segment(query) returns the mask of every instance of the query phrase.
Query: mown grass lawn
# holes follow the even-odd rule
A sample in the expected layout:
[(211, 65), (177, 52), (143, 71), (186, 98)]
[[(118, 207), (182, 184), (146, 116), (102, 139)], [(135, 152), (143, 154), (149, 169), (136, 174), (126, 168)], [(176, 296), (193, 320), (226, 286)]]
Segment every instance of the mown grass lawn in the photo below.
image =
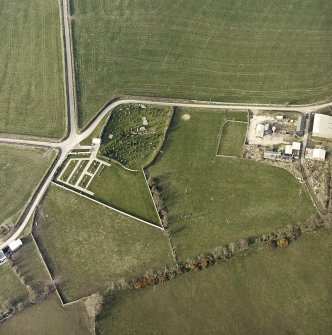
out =
[(226, 121), (222, 128), (222, 132), (218, 149), (218, 155), (233, 156), (238, 157), (242, 157), (243, 153), (243, 147), (247, 129), (247, 123)]
[(84, 125), (113, 97), (123, 95), (137, 95), (233, 102), (278, 103), (294, 104), (321, 101), (331, 98), (332, 56), (331, 1), (296, 0), (285, 2), (270, 0), (214, 0), (203, 2), (195, 0), (183, 1), (164, 0), (120, 1), (98, 0), (73, 0), (74, 47), (76, 59), (80, 125)]
[[(219, 139), (220, 126), (233, 112), (224, 113), (220, 111), (183, 109), (176, 111), (163, 151), (159, 156), (154, 165), (148, 169), (150, 175), (158, 178), (168, 211), (173, 243), (180, 261), (184, 261), (189, 257), (196, 257), (200, 254), (213, 248), (238, 239), (257, 235), (306, 220), (315, 211), (310, 198), (305, 189), (290, 173), (285, 170), (250, 160), (216, 157), (216, 150)], [(190, 114), (190, 120), (185, 122), (182, 118), (182, 114)]]
[(88, 189), (94, 193), (93, 198), (125, 212), (160, 226), (158, 217), (147, 186), (144, 178), (143, 171), (131, 172), (114, 163), (109, 167), (105, 166), (100, 174), (95, 176)]
[(59, 287), (65, 299), (69, 301), (86, 296), (99, 290), (103, 292), (109, 288), (112, 282), (116, 282), (123, 278), (128, 279), (144, 274), (145, 270), (158, 269), (173, 262), (167, 239), (161, 230), (122, 215), (89, 200), (55, 186), (51, 186), (42, 204), (38, 220), (38, 228), (35, 235), (41, 250), (53, 273), (60, 281)]
[(13, 227), (21, 212), (40, 182), (43, 176), (55, 158), (56, 154), (54, 150), (49, 151), (45, 149), (5, 145), (0, 145), (0, 188), (2, 191), (0, 195), (0, 235), (0, 239), (6, 233), (7, 229), (2, 230), (1, 226)]
[(89, 320), (84, 307), (83, 303), (77, 303), (66, 308), (62, 307), (58, 298), (54, 293), (48, 299), (26, 309), (5, 322), (0, 324), (0, 333), (14, 335), (19, 335), (23, 334), (28, 335), (56, 335), (60, 334), (75, 335), (91, 335), (94, 333), (91, 329), (91, 320)]
[(0, 38), (1, 42), (0, 61), (0, 133), (13, 133), (23, 135), (40, 136), (56, 138), (64, 137), (66, 126), (66, 117), (63, 72), (59, 5), (57, 1), (51, 0), (34, 0), (26, 1), (14, 0), (12, 1), (0, 1)]
[(163, 284), (145, 289), (120, 292), (108, 297), (103, 311), (97, 324), (98, 334), (204, 334), (304, 334), (330, 334), (332, 330), (331, 314), (332, 310), (332, 268), (330, 258), (332, 250), (332, 232), (328, 230), (314, 233), (303, 236), (287, 248), (271, 250), (263, 249), (254, 251), (245, 256), (234, 257), (229, 263), (222, 263), (197, 273), (189, 273)]

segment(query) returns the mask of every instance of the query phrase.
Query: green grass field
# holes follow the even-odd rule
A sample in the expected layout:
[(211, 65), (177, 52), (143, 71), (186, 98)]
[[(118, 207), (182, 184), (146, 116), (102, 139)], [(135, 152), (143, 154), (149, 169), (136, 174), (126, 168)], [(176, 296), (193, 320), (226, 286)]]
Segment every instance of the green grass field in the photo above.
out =
[(248, 257), (237, 257), (228, 263), (219, 264), (198, 273), (190, 273), (166, 283), (150, 288), (120, 293), (110, 297), (98, 324), (99, 334), (219, 334), (276, 334), (330, 334), (332, 327), (331, 321), (332, 305), (332, 285), (331, 281), (332, 271), (330, 257), (332, 250), (332, 231), (325, 231), (304, 236), (286, 248), (271, 250), (264, 249), (253, 251)]
[(0, 239), (13, 228), (21, 212), (46, 172), (55, 158), (56, 152), (38, 148), (25, 147), (6, 145), (0, 145), (0, 188), (2, 191), (0, 197), (0, 232), (1, 234)]
[(94, 198), (113, 207), (148, 221), (157, 225), (159, 225), (158, 217), (147, 186), (142, 171), (135, 172), (131, 172), (116, 164), (112, 164), (110, 168), (105, 166), (100, 176), (96, 175), (90, 185), (88, 189), (94, 193), (93, 199)]
[(65, 169), (60, 179), (63, 181), (68, 182), (68, 180), (71, 174), (75, 168), (77, 166), (78, 162), (77, 160), (71, 160), (68, 165), (66, 165), (67, 161), (62, 165), (66, 168)]
[(130, 279), (141, 274), (150, 269), (158, 269), (167, 264), (171, 264), (172, 260), (167, 239), (160, 230), (124, 216), (84, 198), (56, 186), (52, 186), (42, 204), (36, 235), (37, 240), (43, 254), (49, 263), (54, 275), (60, 278), (60, 289), (66, 300), (70, 301), (90, 294), (98, 290), (104, 291), (109, 288), (112, 282), (124, 278)]
[(254, 0), (249, 2), (244, 0), (212, 0), (202, 3), (198, 1), (147, 0), (122, 2), (103, 0), (73, 0), (74, 47), (77, 61), (77, 76), (80, 118), (81, 126), (94, 116), (103, 105), (113, 97), (128, 94), (233, 102), (288, 103), (292, 104), (314, 102), (331, 98), (332, 50), (331, 40), (332, 34), (330, 15), (332, 8), (331, 1), (294, 0), (288, 3), (271, 0)]
[(65, 134), (66, 117), (63, 76), (63, 69), (60, 26), (59, 2), (52, 0), (36, 0), (26, 1), (14, 0), (12, 1), (0, 1), (0, 38), (1, 42), (0, 63), (0, 133), (13, 133), (23, 135), (39, 136), (60, 138)]
[(0, 265), (0, 279), (1, 283), (0, 288), (0, 313), (8, 310), (8, 307), (11, 306), (18, 304), (16, 303), (25, 302), (28, 298), (28, 293), (24, 285), (19, 278), (14, 272), (11, 268), (10, 264), (7, 262)]
[(48, 293), (50, 287), (53, 287), (51, 279), (43, 262), (40, 256), (37, 247), (30, 236), (23, 239), (23, 246), (17, 251), (12, 255), (13, 264), (16, 266), (18, 272), (24, 279), (26, 284), (30, 286), (37, 294)]
[(34, 306), (28, 308), (7, 321), (0, 324), (0, 334), (17, 335), (57, 335), (61, 334), (74, 335), (92, 335), (90, 321), (86, 313), (84, 305), (80, 303), (63, 308), (60, 304), (57, 296), (54, 294), (46, 300)]
[[(216, 157), (216, 150), (219, 139), (220, 126), (232, 112), (224, 113), (220, 111), (183, 109), (176, 111), (163, 151), (152, 167), (148, 169), (150, 175), (156, 177), (160, 180), (159, 184), (169, 212), (168, 217), (172, 234), (172, 238), (177, 254), (182, 261), (189, 257), (196, 257), (201, 253), (238, 239), (253, 236), (305, 220), (315, 211), (310, 198), (305, 189), (290, 173), (285, 170), (250, 160), (236, 160), (229, 158)], [(190, 114), (191, 118), (188, 122), (182, 119), (182, 114)]]
[(231, 122), (227, 121), (223, 126), (219, 145), (217, 154), (220, 155), (242, 157), (243, 153), (243, 147), (246, 133), (247, 129), (247, 123), (237, 122)]
[[(80, 162), (79, 161), (78, 165), (77, 169), (76, 169), (74, 174), (73, 175), (67, 182), (71, 183), (72, 184), (76, 184), (76, 183), (80, 177), (84, 169), (87, 165), (88, 164), (88, 160), (84, 160)], [(75, 168), (74, 166), (73, 170)], [(66, 171), (65, 172), (66, 174)]]
[(169, 108), (162, 108), (153, 106), (149, 106), (142, 108), (137, 105), (121, 105), (113, 110), (109, 120), (103, 131), (102, 138), (102, 142), (99, 153), (103, 156), (110, 158), (119, 162), (123, 165), (131, 169), (140, 169), (149, 164), (161, 146), (171, 116), (171, 112)]

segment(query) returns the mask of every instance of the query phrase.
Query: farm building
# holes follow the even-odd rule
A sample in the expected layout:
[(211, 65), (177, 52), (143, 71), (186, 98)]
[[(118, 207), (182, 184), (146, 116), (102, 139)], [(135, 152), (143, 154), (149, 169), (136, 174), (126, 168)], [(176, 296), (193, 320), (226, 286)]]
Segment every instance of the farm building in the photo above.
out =
[(314, 119), (312, 134), (312, 136), (332, 139), (332, 117), (327, 115), (321, 114), (315, 114)]
[(3, 250), (0, 249), (0, 263), (3, 263), (6, 259), (6, 257), (3, 251)]
[(286, 145), (285, 148), (285, 155), (292, 155), (293, 153), (292, 145)]
[(310, 159), (320, 161), (325, 161), (326, 154), (326, 150), (318, 148), (313, 149), (307, 148), (306, 151), (305, 157), (306, 159)]
[(265, 150), (263, 154), (263, 158), (265, 159), (276, 160), (284, 160), (291, 161), (293, 157), (285, 155), (284, 154), (280, 152), (274, 151)]
[(101, 139), (99, 138), (93, 138), (92, 140), (92, 144), (95, 145), (100, 145), (101, 143)]
[(257, 124), (256, 129), (256, 137), (260, 137), (262, 138), (264, 137), (265, 127), (263, 124)]
[(301, 142), (293, 142), (292, 145), (292, 151), (294, 158), (298, 159), (300, 157), (301, 153)]
[(8, 245), (9, 248), (11, 252), (13, 252), (20, 248), (23, 244), (21, 240), (20, 239), (16, 239), (18, 240), (15, 240)]
[(299, 136), (303, 136), (304, 134), (305, 129), (305, 125), (306, 119), (304, 115), (302, 115), (298, 117), (297, 126), (296, 134)]
[(264, 125), (264, 131), (266, 134), (270, 134), (272, 132), (272, 128), (270, 124), (268, 123)]

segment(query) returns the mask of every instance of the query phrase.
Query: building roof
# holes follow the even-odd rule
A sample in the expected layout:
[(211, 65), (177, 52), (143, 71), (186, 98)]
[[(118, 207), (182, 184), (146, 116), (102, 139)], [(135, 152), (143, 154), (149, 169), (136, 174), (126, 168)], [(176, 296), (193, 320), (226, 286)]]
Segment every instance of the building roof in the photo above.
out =
[(325, 161), (326, 154), (326, 150), (318, 148), (313, 149), (307, 148), (306, 151), (306, 156), (304, 156), (308, 159), (318, 160), (321, 161)]
[(302, 115), (298, 117), (297, 126), (297, 133), (301, 133), (301, 136), (304, 132), (305, 128), (305, 123), (306, 119), (304, 115)]
[(293, 151), (292, 146), (293, 145), (286, 145), (285, 148), (285, 154), (288, 155), (292, 155), (292, 149)]
[(146, 117), (144, 115), (142, 118), (143, 125), (146, 126), (148, 125), (148, 122)]
[(265, 126), (262, 124), (257, 124), (256, 129), (256, 137), (264, 137)]
[(292, 150), (301, 150), (301, 142), (293, 142), (292, 145)]
[(101, 144), (101, 139), (99, 138), (93, 138), (92, 143), (93, 144)]
[(326, 150), (322, 149), (318, 149), (318, 148), (313, 150), (313, 158), (318, 160), (322, 160), (325, 161), (326, 154)]
[(312, 136), (320, 137), (325, 138), (332, 138), (332, 117), (327, 115), (321, 114), (315, 114), (314, 119), (312, 134)]
[(8, 245), (8, 246), (12, 252), (16, 250), (22, 246), (23, 244), (21, 240), (20, 239), (16, 239), (18, 240), (15, 240)]

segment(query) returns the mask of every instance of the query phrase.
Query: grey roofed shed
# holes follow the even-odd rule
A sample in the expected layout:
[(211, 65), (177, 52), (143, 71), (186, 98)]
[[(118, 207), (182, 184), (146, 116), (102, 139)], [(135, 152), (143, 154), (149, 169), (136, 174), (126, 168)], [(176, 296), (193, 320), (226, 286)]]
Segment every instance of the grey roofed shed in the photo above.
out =
[(299, 136), (303, 136), (304, 135), (305, 127), (306, 117), (303, 115), (302, 115), (298, 117), (297, 126), (296, 134)]

